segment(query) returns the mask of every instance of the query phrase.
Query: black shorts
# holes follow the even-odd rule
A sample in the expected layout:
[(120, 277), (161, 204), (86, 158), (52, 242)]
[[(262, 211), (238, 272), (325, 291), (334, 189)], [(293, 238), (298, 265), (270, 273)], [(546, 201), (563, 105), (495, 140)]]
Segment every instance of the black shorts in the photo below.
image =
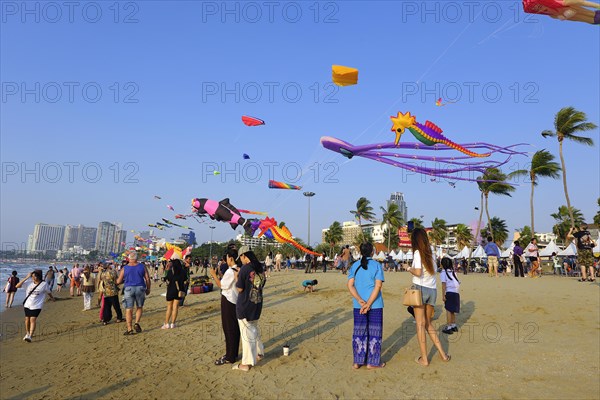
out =
[(167, 288), (166, 299), (166, 301), (181, 300), (180, 296), (179, 298), (178, 296), (179, 292), (176, 288), (170, 289), (172, 288)]
[(452, 313), (459, 313), (460, 311), (460, 298), (459, 293), (450, 292), (446, 292), (446, 296), (445, 307), (446, 310)]
[(34, 309), (32, 310), (28, 308), (24, 307), (25, 316), (28, 317), (38, 317), (41, 311), (41, 309)]
[(536, 257), (530, 256), (529, 259), (531, 262), (537, 261), (538, 259), (538, 257)]

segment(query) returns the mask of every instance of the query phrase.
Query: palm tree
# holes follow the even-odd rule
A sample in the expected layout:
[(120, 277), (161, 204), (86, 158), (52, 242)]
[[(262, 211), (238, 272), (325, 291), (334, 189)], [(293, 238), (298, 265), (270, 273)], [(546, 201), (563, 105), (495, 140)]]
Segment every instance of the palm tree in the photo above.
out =
[(442, 219), (435, 218), (432, 222), (432, 230), (429, 234), (429, 238), (435, 245), (439, 245), (443, 244), (446, 238), (447, 234), (446, 221)]
[(354, 215), (358, 219), (360, 228), (362, 233), (362, 220), (370, 221), (374, 219), (375, 215), (373, 212), (373, 207), (370, 206), (370, 201), (364, 197), (360, 197), (356, 204), (356, 210), (351, 210), (350, 213)]
[(548, 177), (553, 179), (557, 179), (560, 177), (559, 172), (561, 169), (558, 163), (554, 162), (554, 156), (544, 149), (538, 151), (533, 155), (530, 170), (517, 170), (510, 174), (509, 177), (516, 176), (528, 176), (531, 182), (530, 209), (531, 207), (531, 227), (532, 235), (535, 234), (534, 223), (534, 189), (538, 183), (537, 181), (538, 177)]
[[(496, 168), (487, 168), (483, 175), (477, 178), (477, 183), (482, 195), (482, 204), (485, 208), (486, 214), (488, 221), (488, 230), (491, 234), (494, 240), (494, 230), (492, 226), (488, 208), (488, 198), (490, 193), (500, 195), (512, 196), (509, 193), (515, 191), (515, 187), (512, 185), (506, 182), (507, 176), (500, 170)], [(481, 211), (478, 227), (481, 225), (481, 219), (482, 213)]]
[(368, 242), (373, 244), (374, 240), (370, 233), (366, 233), (362, 232), (355, 236), (352, 244), (358, 249), (358, 247), (359, 249), (361, 244)]
[[(600, 209), (593, 218), (593, 223), (596, 225), (600, 225)], [(599, 209), (600, 207), (600, 198), (598, 198), (597, 202)]]
[(411, 218), (410, 221), (411, 222), (414, 224), (414, 229), (419, 228), (423, 229), (424, 228), (423, 224), (423, 220), (420, 218), (413, 217), (415, 218)]
[[(395, 237), (399, 236), (397, 232), (399, 228), (404, 223), (402, 215), (397, 204), (392, 202), (388, 202), (387, 209), (381, 206), (380, 208), (383, 214), (382, 217), (382, 221), (381, 226), (386, 225), (386, 228), (384, 232), (384, 239), (386, 235), (385, 231), (389, 231), (393, 234), (387, 234), (387, 247), (390, 252), (390, 243), (395, 231)], [(399, 239), (395, 242), (398, 243)]]
[(343, 232), (341, 224), (337, 221), (334, 221), (330, 226), (325, 234), (325, 240), (331, 247), (331, 255), (333, 255), (333, 250), (336, 245), (343, 240)]
[(575, 221), (569, 197), (567, 185), (566, 168), (563, 153), (563, 143), (565, 139), (589, 146), (593, 146), (593, 140), (589, 137), (575, 135), (577, 133), (596, 129), (597, 126), (593, 123), (586, 121), (587, 117), (585, 113), (577, 110), (573, 107), (564, 107), (556, 115), (554, 121), (554, 127), (555, 131), (545, 130), (541, 133), (543, 137), (557, 137), (559, 144), (559, 154), (561, 162), (563, 182), (564, 191), (572, 229), (575, 225)]
[(389, 243), (393, 242), (397, 246), (400, 240), (397, 228), (392, 228), (391, 230), (387, 227), (386, 227), (383, 232), (383, 236), (385, 241), (387, 241), (388, 245), (388, 251), (389, 251), (393, 250), (390, 248), (391, 244)]
[(458, 224), (455, 229), (454, 233), (457, 241), (457, 245), (459, 249), (459, 251), (466, 246), (470, 246), (473, 239), (473, 235), (470, 228), (464, 224)]
[(584, 221), (584, 217), (580, 210), (572, 207), (569, 211), (565, 205), (558, 207), (558, 212), (550, 215), (555, 219), (556, 223), (553, 227), (553, 232), (562, 242), (564, 244), (568, 243), (567, 235), (573, 222), (576, 225), (581, 225)]
[(522, 247), (526, 247), (530, 242), (533, 237), (531, 229), (529, 226), (524, 226), (519, 232), (520, 234), (519, 241)]
[(490, 221), (491, 231), (490, 231), (488, 226), (482, 230), (482, 236), (488, 237), (491, 236), (493, 240), (498, 246), (502, 246), (503, 243), (507, 240), (508, 236), (508, 230), (505, 221), (497, 217), (492, 217)]

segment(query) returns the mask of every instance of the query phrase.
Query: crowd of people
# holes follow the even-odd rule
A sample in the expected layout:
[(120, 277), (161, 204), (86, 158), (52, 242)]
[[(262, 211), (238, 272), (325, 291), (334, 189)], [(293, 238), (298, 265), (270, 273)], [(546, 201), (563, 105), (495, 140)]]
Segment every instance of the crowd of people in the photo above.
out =
[[(7, 294), (7, 307), (12, 306), (15, 292), (28, 282), (24, 304), (26, 334), (23, 340), (31, 343), (46, 296), (53, 300), (53, 285), (57, 285), (55, 292), (61, 292), (63, 287), (69, 285), (71, 297), (83, 296), (84, 311), (92, 310), (92, 297), (97, 293), (100, 322), (106, 325), (112, 321), (114, 312), (117, 323), (126, 322), (125, 336), (135, 335), (143, 332), (141, 324), (146, 296), (150, 295), (153, 283), (166, 284), (166, 304), (165, 319), (161, 329), (176, 329), (179, 310), (184, 305), (193, 272), (206, 271), (220, 290), (221, 321), (225, 340), (225, 353), (213, 362), (218, 366), (230, 364), (234, 370), (249, 371), (264, 357), (264, 349), (258, 324), (263, 309), (263, 289), (271, 273), (289, 268), (280, 254), (269, 253), (263, 263), (247, 245), (238, 248), (232, 243), (221, 258), (201, 261), (188, 255), (182, 259), (177, 254), (162, 263), (162, 277), (158, 276), (160, 264), (138, 262), (138, 252), (131, 250), (121, 264), (114, 262), (80, 266), (76, 263), (70, 271), (50, 266), (46, 273), (36, 269), (21, 281), (14, 270), (4, 287)], [(436, 259), (425, 230), (418, 228), (411, 233), (412, 262), (400, 266), (389, 256), (381, 263), (373, 259), (376, 250), (370, 242), (360, 245), (360, 258), (355, 259), (348, 246), (343, 247), (335, 266), (347, 277), (347, 287), (353, 302), (353, 330), (352, 334), (353, 368), (358, 369), (364, 366), (368, 369), (384, 368), (386, 363), (381, 360), (383, 325), (383, 294), (384, 272), (403, 270), (410, 274), (412, 287), (419, 292), (420, 301), (407, 307), (415, 322), (420, 354), (413, 361), (424, 367), (431, 362), (427, 349), (427, 336), (432, 341), (442, 362), (449, 362), (452, 358), (444, 349), (432, 321), (438, 293), (438, 279), (441, 283), (442, 298), (446, 312), (446, 323), (441, 332), (449, 336), (459, 330), (455, 315), (460, 312), (460, 282), (456, 274), (465, 265), (448, 257)], [(529, 277), (536, 277), (539, 269), (539, 255), (536, 240), (532, 239), (524, 248), (517, 239), (512, 250), (512, 264), (516, 277), (524, 277), (527, 270), (526, 264), (530, 264)], [(583, 226), (576, 231), (568, 233), (576, 240), (582, 281), (595, 279), (598, 267), (592, 265), (593, 257), (591, 250), (595, 244), (590, 238), (587, 227)], [(487, 271), (490, 277), (506, 274), (507, 268), (501, 269), (500, 250), (490, 236), (484, 248), (487, 258)], [(313, 293), (319, 280), (306, 278), (301, 284), (305, 292)], [(309, 256), (304, 260), (307, 264), (305, 272), (313, 271), (315, 257)], [(553, 253), (554, 271), (562, 272), (559, 258)], [(123, 315), (118, 295), (122, 295)]]

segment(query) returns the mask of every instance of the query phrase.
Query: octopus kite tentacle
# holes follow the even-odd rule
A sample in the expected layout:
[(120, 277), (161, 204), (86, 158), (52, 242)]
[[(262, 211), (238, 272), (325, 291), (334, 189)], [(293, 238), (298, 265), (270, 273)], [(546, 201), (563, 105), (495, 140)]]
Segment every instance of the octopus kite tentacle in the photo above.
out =
[[(463, 144), (459, 146), (469, 151), (473, 149), (484, 149), (489, 150), (489, 155), (497, 154), (504, 154), (503, 160), (488, 160), (468, 161), (474, 158), (467, 156), (436, 156), (416, 154), (404, 154), (392, 152), (396, 149), (428, 150), (433, 151), (455, 150), (455, 148), (444, 144), (424, 145), (420, 143), (381, 143), (355, 146), (349, 143), (333, 137), (321, 137), (321, 143), (325, 148), (339, 153), (350, 159), (355, 156), (359, 156), (418, 173), (455, 180), (470, 181), (479, 181), (474, 177), (465, 177), (453, 175), (468, 172), (482, 174), (489, 168), (497, 168), (507, 163), (514, 156), (521, 155), (525, 156), (529, 153), (516, 150), (516, 147), (526, 145), (525, 143), (511, 145), (504, 147), (481, 142)], [(433, 166), (427, 166), (425, 162), (437, 163)], [(403, 162), (402, 159), (415, 160), (412, 162)], [(419, 166), (416, 161), (422, 161)]]

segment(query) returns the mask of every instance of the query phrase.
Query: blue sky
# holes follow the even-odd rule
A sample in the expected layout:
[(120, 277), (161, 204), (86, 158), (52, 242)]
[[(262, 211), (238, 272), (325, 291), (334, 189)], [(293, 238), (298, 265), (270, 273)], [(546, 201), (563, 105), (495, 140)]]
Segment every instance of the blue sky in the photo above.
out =
[[(177, 212), (188, 213), (192, 197), (228, 198), (239, 208), (264, 211), (287, 224), (293, 234), (306, 240), (307, 200), (301, 192), (268, 190), (268, 178), (294, 183), (317, 193), (311, 202), (311, 242), (320, 241), (320, 232), (334, 221), (351, 220), (350, 212), (361, 195), (371, 200), (377, 211), (393, 191), (405, 192), (410, 217), (423, 215), (426, 223), (438, 216), (451, 223), (476, 221), (480, 195), (475, 183), (457, 183), (456, 188), (365, 159), (346, 159), (321, 147), (320, 136), (334, 136), (358, 145), (393, 140), (389, 116), (410, 110), (420, 121), (431, 120), (444, 129), (446, 136), (459, 143), (482, 141), (502, 145), (527, 142), (531, 153), (544, 147), (558, 156), (558, 142), (540, 137), (540, 131), (552, 128), (554, 114), (568, 104), (587, 113), (589, 121), (600, 123), (598, 27), (524, 14), (516, 2), (474, 2), (471, 11), (461, 2), (274, 2), (271, 16), (263, 2), (140, 1), (136, 2), (106, 2), (81, 3), (72, 12), (65, 6), (59, 11), (35, 2), (2, 4), (0, 71), (2, 84), (1, 121), (2, 192), (1, 190), (1, 243), (25, 243), (37, 222), (94, 226), (103, 220), (122, 222), (127, 230), (144, 230), (147, 224), (175, 216), (165, 205), (172, 204)], [(600, 191), (598, 130), (588, 133), (597, 143), (589, 148), (570, 143), (565, 144), (571, 202), (591, 221)], [(528, 183), (522, 183), (512, 197), (490, 199), (490, 213), (506, 220), (510, 230), (530, 223)], [(536, 231), (550, 231), (553, 221), (548, 215), (565, 203), (561, 181), (542, 181), (536, 190)], [(331, 85), (331, 64), (359, 67), (359, 85), (339, 88)], [(228, 240), (235, 234), (228, 225), (216, 223), (215, 240)], [(241, 123), (242, 114), (264, 118), (266, 126), (248, 128)], [(209, 239), (209, 227), (191, 221), (200, 242)], [(527, 158), (515, 157), (504, 170), (526, 167)], [(457, 101), (445, 107), (434, 106), (438, 96)], [(178, 236), (182, 231), (166, 231), (166, 238)], [(215, 164), (222, 174), (214, 177), (210, 172)], [(243, 161), (242, 153), (250, 154), (251, 160)], [(402, 141), (414, 141), (408, 132)]]

